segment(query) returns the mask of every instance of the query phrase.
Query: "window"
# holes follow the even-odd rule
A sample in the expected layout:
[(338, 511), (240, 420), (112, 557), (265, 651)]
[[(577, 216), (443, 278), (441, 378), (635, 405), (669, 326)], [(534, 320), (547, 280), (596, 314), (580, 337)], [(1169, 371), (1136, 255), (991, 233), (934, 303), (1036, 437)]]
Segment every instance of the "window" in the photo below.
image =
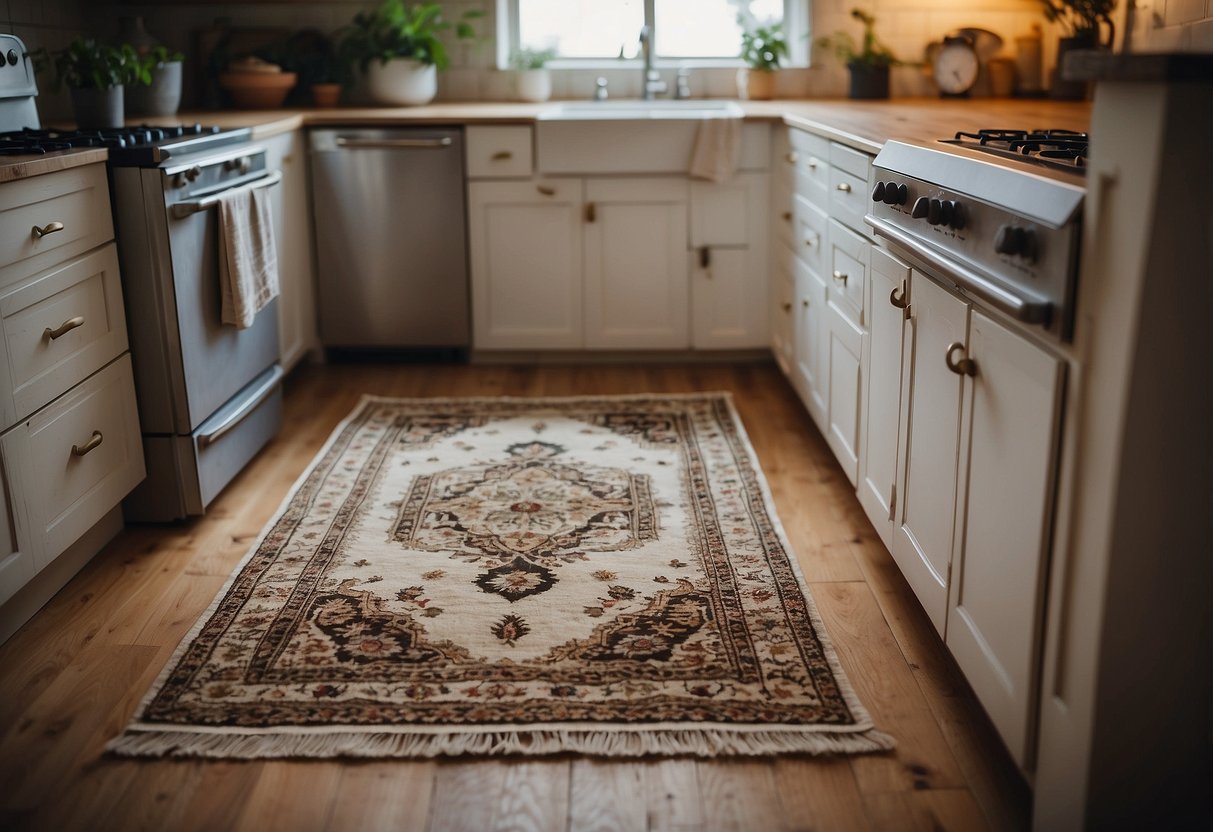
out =
[(807, 62), (807, 5), (804, 0), (500, 0), (503, 7), (501, 43), (508, 46), (507, 54), (519, 50), (555, 50), (559, 63), (569, 66), (625, 59), (638, 59), (640, 28), (650, 26), (653, 32), (654, 57), (658, 62), (724, 64), (738, 63), (742, 29), (738, 21), (739, 13), (762, 23), (783, 21), (794, 64)]

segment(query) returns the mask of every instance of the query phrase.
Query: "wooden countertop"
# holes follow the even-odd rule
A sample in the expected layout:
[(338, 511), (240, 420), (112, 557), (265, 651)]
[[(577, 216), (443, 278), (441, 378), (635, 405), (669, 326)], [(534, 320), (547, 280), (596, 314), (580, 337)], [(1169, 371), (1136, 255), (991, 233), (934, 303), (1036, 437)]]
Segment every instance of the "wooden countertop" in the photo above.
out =
[(38, 155), (0, 156), (0, 183), (19, 180), (34, 176), (105, 161), (108, 157), (108, 151), (103, 148), (81, 148), (81, 149), (57, 151)]

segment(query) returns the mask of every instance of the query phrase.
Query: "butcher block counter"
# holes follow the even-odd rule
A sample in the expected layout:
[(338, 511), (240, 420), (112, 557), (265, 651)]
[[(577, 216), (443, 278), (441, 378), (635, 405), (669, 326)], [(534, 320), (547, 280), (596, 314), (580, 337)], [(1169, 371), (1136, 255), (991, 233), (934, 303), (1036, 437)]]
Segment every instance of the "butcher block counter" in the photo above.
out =
[[(1090, 103), (1007, 99), (942, 100), (935, 98), (853, 101), (844, 99), (739, 101), (747, 119), (777, 121), (812, 131), (865, 152), (877, 153), (886, 141), (892, 138), (929, 141), (950, 136), (957, 131), (1010, 125), (1086, 130), (1090, 120)], [(230, 127), (251, 127), (255, 139), (310, 126), (373, 126), (435, 124), (527, 124), (556, 103), (541, 104), (454, 102), (402, 108), (348, 107), (325, 109), (250, 111), (188, 112), (158, 123), (199, 123)]]
[(0, 183), (9, 182), (104, 161), (108, 158), (108, 151), (103, 148), (83, 148), (31, 155), (0, 156)]

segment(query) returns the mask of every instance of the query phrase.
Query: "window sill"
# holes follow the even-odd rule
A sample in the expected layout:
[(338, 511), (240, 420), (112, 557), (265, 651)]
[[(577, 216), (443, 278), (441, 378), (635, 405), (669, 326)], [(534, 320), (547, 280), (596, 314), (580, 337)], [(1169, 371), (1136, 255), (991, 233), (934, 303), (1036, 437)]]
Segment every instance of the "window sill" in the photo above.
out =
[[(633, 71), (640, 72), (643, 68), (643, 64), (640, 60), (618, 59), (559, 59), (546, 63), (545, 68), (556, 71), (569, 70), (596, 71)], [(688, 58), (686, 59), (662, 59), (654, 61), (653, 68), (660, 71), (676, 71), (680, 69), (696, 70), (711, 69), (740, 69), (747, 65), (739, 59), (725, 58)], [(806, 64), (781, 67), (785, 69), (797, 69), (806, 68)], [(498, 66), (499, 69), (511, 69), (507, 66)]]

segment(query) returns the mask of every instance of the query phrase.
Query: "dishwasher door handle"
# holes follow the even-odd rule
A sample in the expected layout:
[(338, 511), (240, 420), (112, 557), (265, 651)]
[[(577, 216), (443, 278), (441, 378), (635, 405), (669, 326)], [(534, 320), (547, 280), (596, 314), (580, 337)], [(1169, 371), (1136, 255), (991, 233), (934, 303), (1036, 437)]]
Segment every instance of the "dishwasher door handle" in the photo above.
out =
[(452, 146), (453, 140), (450, 136), (432, 139), (366, 139), (343, 137), (338, 136), (335, 140), (336, 146), (354, 149), (398, 149), (402, 148), (415, 149), (438, 149)]

